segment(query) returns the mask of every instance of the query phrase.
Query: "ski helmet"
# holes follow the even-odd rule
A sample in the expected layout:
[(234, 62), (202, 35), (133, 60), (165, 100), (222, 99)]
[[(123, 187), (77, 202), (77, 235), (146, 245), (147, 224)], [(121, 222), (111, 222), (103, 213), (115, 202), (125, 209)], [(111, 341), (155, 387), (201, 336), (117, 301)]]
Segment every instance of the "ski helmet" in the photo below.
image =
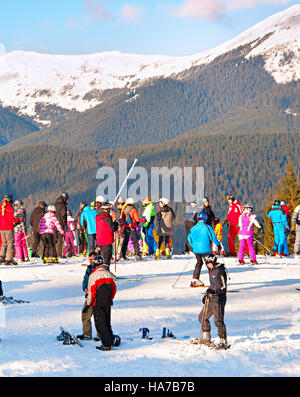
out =
[(23, 201), (21, 200), (17, 200), (14, 202), (14, 206), (16, 207), (23, 206)]
[(280, 206), (286, 206), (287, 205), (287, 201), (285, 200), (281, 200), (280, 202)]
[(128, 205), (134, 205), (134, 199), (132, 198), (127, 198), (126, 203)]
[(165, 206), (169, 204), (169, 200), (166, 198), (160, 198), (159, 201), (160, 202), (165, 205)]
[(144, 199), (142, 203), (142, 206), (145, 206), (151, 203), (151, 199), (148, 197)]
[(253, 211), (253, 206), (252, 205), (247, 203), (244, 207), (244, 209), (249, 209)]
[(280, 206), (280, 201), (278, 200), (274, 200), (273, 202), (273, 206)]
[(97, 196), (95, 201), (99, 203), (104, 203), (106, 201), (104, 197), (100, 195), (98, 196)]
[(218, 258), (217, 255), (209, 254), (211, 255), (208, 255), (204, 257), (204, 261), (207, 266), (208, 263), (212, 263), (213, 266), (216, 266)]
[(205, 212), (201, 212), (199, 213), (198, 213), (197, 217), (198, 221), (201, 220), (205, 223), (207, 222), (207, 214)]
[(5, 200), (9, 202), (12, 202), (13, 200), (13, 194), (6, 194), (4, 197)]
[(216, 224), (220, 222), (220, 219), (217, 217), (214, 218), (214, 223)]
[(104, 264), (104, 258), (100, 255), (96, 255), (93, 260), (93, 264), (96, 266), (100, 266)]
[(101, 209), (104, 211), (110, 211), (112, 207), (111, 203), (109, 201), (105, 201), (101, 206)]
[(55, 212), (56, 210), (56, 209), (55, 205), (52, 204), (47, 207), (47, 211), (51, 211)]

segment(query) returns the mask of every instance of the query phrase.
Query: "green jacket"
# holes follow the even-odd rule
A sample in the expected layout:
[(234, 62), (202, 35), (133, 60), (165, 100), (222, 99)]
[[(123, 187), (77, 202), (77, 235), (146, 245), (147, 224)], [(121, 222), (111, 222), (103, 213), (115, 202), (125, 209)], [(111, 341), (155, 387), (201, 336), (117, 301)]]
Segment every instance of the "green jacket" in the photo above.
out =
[(146, 221), (143, 225), (143, 227), (147, 227), (154, 224), (155, 214), (155, 208), (153, 203), (149, 203), (144, 209), (144, 211), (142, 217), (146, 219)]

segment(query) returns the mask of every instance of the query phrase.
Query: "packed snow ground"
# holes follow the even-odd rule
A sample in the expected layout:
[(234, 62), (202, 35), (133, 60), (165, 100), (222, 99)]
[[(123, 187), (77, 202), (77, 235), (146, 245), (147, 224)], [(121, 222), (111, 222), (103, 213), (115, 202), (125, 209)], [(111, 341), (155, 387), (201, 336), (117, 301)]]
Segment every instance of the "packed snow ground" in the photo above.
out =
[[(228, 332), (228, 341), (232, 346), (228, 351), (217, 351), (189, 344), (188, 340), (199, 335), (198, 315), (202, 305), (201, 301), (205, 288), (190, 289), (189, 285), (196, 260), (193, 256), (176, 256), (171, 260), (145, 260), (138, 262), (118, 263), (116, 271), (117, 276), (144, 276), (141, 281), (117, 280), (118, 289), (112, 310), (112, 324), (114, 333), (122, 336), (121, 346), (109, 352), (101, 352), (95, 348), (100, 342), (83, 341), (84, 347), (66, 346), (56, 340), (61, 325), (75, 334), (81, 333), (81, 313), (84, 297), (81, 286), (86, 267), (87, 259), (74, 258), (63, 260), (61, 264), (45, 265), (38, 259), (34, 259), (35, 263), (10, 267), (0, 266), (0, 272), (5, 296), (26, 300), (30, 303), (1, 306), (0, 376), (51, 377), (158, 377), (204, 377), (208, 376), (231, 377), (284, 376), (293, 377), (300, 376), (300, 292), (296, 290), (300, 285), (300, 259), (257, 257), (261, 264), (254, 266), (238, 266), (235, 258), (224, 258), (229, 274), (228, 287), (229, 291), (242, 290), (237, 293), (228, 293), (225, 320)], [(162, 327), (168, 327), (177, 339), (161, 339)], [(152, 340), (143, 340), (139, 331), (143, 327), (149, 328)], [(201, 279), (208, 284), (208, 274), (206, 268), (202, 273)], [(212, 318), (212, 338), (217, 339), (216, 330)], [(115, 272), (114, 263), (110, 269)]]

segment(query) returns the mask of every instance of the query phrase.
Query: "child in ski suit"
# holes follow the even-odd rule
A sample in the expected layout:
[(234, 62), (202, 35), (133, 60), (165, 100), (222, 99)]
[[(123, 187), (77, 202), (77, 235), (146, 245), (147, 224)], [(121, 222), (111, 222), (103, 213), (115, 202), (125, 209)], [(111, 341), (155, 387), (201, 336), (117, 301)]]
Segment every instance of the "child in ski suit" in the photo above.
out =
[(14, 203), (14, 216), (20, 220), (20, 222), (14, 226), (14, 233), (15, 247), (16, 255), (18, 263), (21, 263), (22, 261), (29, 262), (28, 252), (26, 242), (27, 235), (26, 232), (26, 211), (23, 202), (20, 200), (16, 200)]
[(88, 311), (91, 305), (93, 307), (94, 319), (96, 328), (102, 342), (102, 346), (97, 346), (98, 349), (104, 351), (111, 350), (113, 346), (116, 346), (118, 342), (116, 336), (113, 334), (111, 326), (111, 307), (117, 290), (113, 274), (108, 270), (108, 266), (104, 264), (104, 260), (102, 256), (95, 256), (93, 263), (95, 267), (88, 279), (88, 289), (87, 304), (84, 310)]
[[(213, 255), (209, 255), (204, 258), (204, 261), (209, 271), (209, 275), (210, 285), (205, 294), (202, 301), (204, 306), (199, 315), (199, 320), (201, 324), (202, 337), (197, 338), (193, 343), (199, 344), (203, 344), (219, 349), (228, 349), (227, 338), (227, 333), (226, 326), (224, 322), (225, 308), (227, 297), (226, 291), (227, 289), (227, 275), (223, 264), (217, 264), (217, 257)], [(211, 343), (211, 328), (209, 318), (214, 314), (214, 323), (218, 330), (219, 344), (215, 345)]]
[[(215, 217), (213, 221), (214, 226), (213, 228), (215, 233), (217, 237), (218, 242), (220, 243), (221, 255), (224, 255), (224, 248), (222, 243), (223, 235), (223, 228), (222, 223), (221, 223), (219, 218), (217, 217)], [(218, 252), (218, 247), (213, 243), (212, 250), (212, 252), (215, 256)]]
[(190, 231), (188, 237), (188, 241), (193, 250), (193, 251), (196, 256), (197, 261), (190, 286), (193, 287), (197, 287), (205, 284), (200, 280), (200, 275), (203, 264), (203, 258), (211, 253), (211, 243), (214, 243), (218, 248), (220, 245), (216, 235), (211, 226), (205, 224), (207, 217), (206, 213), (200, 212), (198, 215), (198, 222)]
[(77, 256), (78, 255), (78, 251), (76, 243), (76, 237), (75, 232), (76, 228), (75, 221), (72, 215), (71, 211), (67, 210), (67, 230), (65, 234), (65, 242), (66, 246), (63, 253), (63, 255), (65, 258), (68, 254)]
[(284, 211), (280, 206), (280, 202), (278, 200), (274, 200), (272, 208), (267, 215), (268, 218), (272, 219), (274, 235), (273, 255), (286, 256), (284, 252), (285, 241), (286, 235), (286, 230), (289, 230), (288, 222), (287, 221), (287, 217)]
[(54, 228), (56, 228), (63, 237), (65, 233), (60, 223), (55, 214), (57, 208), (53, 205), (48, 205), (46, 213), (41, 220), (39, 226), (38, 230), (41, 236), (42, 241), (44, 245), (43, 255), (43, 259), (44, 263), (58, 263), (57, 256), (54, 239)]
[(246, 204), (243, 212), (239, 219), (238, 228), (239, 226), (239, 233), (238, 235), (240, 243), (238, 253), (238, 259), (240, 264), (246, 264), (243, 258), (245, 249), (247, 243), (250, 257), (251, 264), (257, 264), (255, 250), (253, 245), (253, 241), (254, 225), (261, 230), (261, 226), (257, 220), (255, 215), (253, 214), (253, 210), (252, 205)]

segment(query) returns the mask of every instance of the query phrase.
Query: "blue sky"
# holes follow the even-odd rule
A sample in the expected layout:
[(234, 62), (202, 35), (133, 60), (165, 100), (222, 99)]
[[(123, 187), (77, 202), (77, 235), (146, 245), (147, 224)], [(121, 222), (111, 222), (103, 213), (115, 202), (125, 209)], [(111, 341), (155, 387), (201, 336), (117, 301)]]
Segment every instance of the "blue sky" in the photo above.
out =
[(126, 1), (114, 0), (14, 0), (0, 2), (0, 53), (18, 50), (34, 51), (55, 54), (83, 54), (117, 50), (128, 53), (146, 54), (187, 55), (194, 54), (213, 47), (234, 37), (246, 29), (266, 18), (297, 3), (294, 1), (282, 0), (131, 0)]

